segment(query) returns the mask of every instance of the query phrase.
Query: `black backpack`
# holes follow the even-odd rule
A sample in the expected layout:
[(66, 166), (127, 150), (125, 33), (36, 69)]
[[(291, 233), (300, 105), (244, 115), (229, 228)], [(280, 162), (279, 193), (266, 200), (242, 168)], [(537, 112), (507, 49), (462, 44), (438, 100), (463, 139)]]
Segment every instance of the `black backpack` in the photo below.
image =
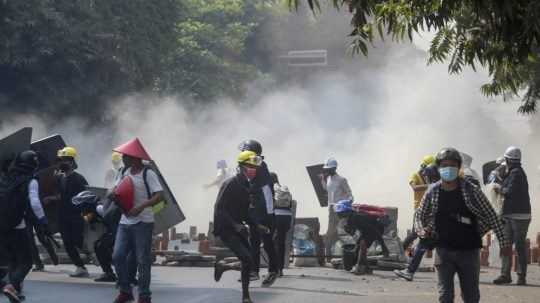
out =
[(26, 195), (24, 190), (31, 178), (29, 177), (4, 175), (0, 177), (0, 233), (7, 232), (15, 228), (24, 219), (29, 206)]

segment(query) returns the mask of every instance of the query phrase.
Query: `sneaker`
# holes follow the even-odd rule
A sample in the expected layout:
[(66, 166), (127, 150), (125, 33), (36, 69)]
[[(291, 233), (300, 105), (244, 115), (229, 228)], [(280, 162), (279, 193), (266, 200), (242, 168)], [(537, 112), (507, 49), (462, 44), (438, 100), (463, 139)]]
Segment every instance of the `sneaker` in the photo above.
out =
[(500, 276), (494, 280), (493, 279), (493, 283), (497, 285), (508, 284), (512, 283), (512, 279), (510, 277), (502, 276), (502, 275)]
[(254, 302), (250, 299), (252, 298), (246, 297), (248, 298), (243, 298), (242, 301), (242, 303), (252, 303)]
[(113, 273), (104, 273), (98, 278), (94, 279), (95, 282), (116, 282), (117, 280), (117, 278), (115, 274)]
[(413, 281), (413, 279), (414, 273), (409, 272), (408, 268), (403, 270), (394, 270), (394, 274), (399, 277), (404, 279), (408, 281)]
[(214, 271), (214, 278), (216, 282), (220, 281), (220, 280), (222, 276), (225, 271), (225, 269), (222, 263), (220, 262), (215, 262)]
[(524, 275), (520, 275), (519, 277), (518, 275), (518, 279), (516, 284), (518, 285), (522, 285), (521, 286), (527, 285), (526, 278)]
[(264, 287), (270, 287), (275, 282), (278, 277), (278, 274), (273, 272), (270, 272), (263, 281), (261, 286)]
[(279, 270), (278, 275), (279, 277), (283, 277), (284, 275), (284, 274), (283, 270)]
[(9, 299), (10, 303), (20, 303), (21, 301), (21, 300), (17, 291), (12, 285), (6, 285), (3, 289), (2, 291), (5, 296)]
[(71, 273), (70, 277), (75, 278), (84, 278), (89, 277), (89, 274), (86, 268), (81, 267), (77, 267), (76, 271), (72, 274)]
[(127, 293), (120, 291), (113, 303), (124, 303), (133, 302), (134, 300), (134, 298), (132, 294), (131, 293)]

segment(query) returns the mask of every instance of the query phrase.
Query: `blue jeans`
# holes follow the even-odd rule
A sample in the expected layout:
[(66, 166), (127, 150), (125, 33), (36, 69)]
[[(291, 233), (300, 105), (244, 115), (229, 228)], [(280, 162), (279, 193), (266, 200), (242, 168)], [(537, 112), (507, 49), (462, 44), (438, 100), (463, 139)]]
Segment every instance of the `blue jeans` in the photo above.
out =
[(434, 244), (432, 240), (426, 239), (420, 239), (420, 240), (413, 253), (412, 259), (411, 260), (408, 266), (408, 271), (411, 273), (415, 273), (417, 270), (421, 262), (426, 251), (434, 248)]
[(152, 255), (151, 257), (152, 241), (153, 223), (145, 223), (141, 222), (133, 225), (128, 225), (120, 224), (117, 232), (113, 255), (113, 260), (118, 278), (118, 284), (120, 291), (131, 294), (132, 290), (130, 284), (130, 276), (128, 263), (128, 256), (130, 252), (134, 252), (136, 258), (139, 278), (138, 283), (138, 289), (139, 297), (146, 298), (151, 297), (150, 285), (151, 277)]

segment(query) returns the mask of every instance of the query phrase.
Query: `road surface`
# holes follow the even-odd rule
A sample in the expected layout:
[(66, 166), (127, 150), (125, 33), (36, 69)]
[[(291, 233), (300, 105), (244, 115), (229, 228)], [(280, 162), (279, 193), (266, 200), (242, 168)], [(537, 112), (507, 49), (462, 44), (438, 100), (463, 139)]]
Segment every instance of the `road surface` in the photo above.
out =
[[(260, 288), (260, 282), (253, 283), (252, 294), (255, 303), (327, 303), (331, 302), (342, 303), (382, 302), (417, 303), (431, 303), (437, 301), (435, 273), (418, 273), (414, 282), (407, 282), (395, 278), (392, 272), (376, 271), (370, 276), (355, 276), (345, 272), (327, 268), (299, 268), (286, 270), (286, 276), (280, 279), (270, 288)], [(240, 286), (237, 280), (240, 275), (236, 272), (227, 272), (219, 283), (213, 282), (213, 268), (153, 267), (153, 302), (174, 303), (212, 303), (221, 302), (225, 303), (240, 302)], [(48, 266), (46, 273), (31, 273), (25, 285), (28, 303), (62, 303), (111, 302), (116, 293), (114, 286), (110, 284), (95, 283), (90, 279), (77, 279), (67, 277), (73, 266)], [(498, 273), (493, 269), (482, 269), (481, 280), (482, 302), (498, 303), (537, 302), (540, 295), (540, 266), (531, 265), (529, 277), (530, 286), (494, 286), (490, 282)], [(92, 276), (96, 277), (100, 271), (97, 267), (89, 267)], [(456, 286), (456, 296), (459, 296), (459, 287)], [(0, 298), (1, 303), (7, 302), (6, 298)]]

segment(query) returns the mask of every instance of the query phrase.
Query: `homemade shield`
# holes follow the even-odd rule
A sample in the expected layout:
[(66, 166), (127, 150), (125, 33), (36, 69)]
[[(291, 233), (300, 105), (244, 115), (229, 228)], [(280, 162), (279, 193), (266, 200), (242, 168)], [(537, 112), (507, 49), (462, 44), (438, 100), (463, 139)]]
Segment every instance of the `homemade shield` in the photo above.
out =
[(155, 162), (150, 160), (149, 166), (156, 174), (163, 189), (163, 201), (153, 207), (154, 214), (155, 218), (154, 229), (154, 234), (158, 234), (162, 233), (166, 231), (170, 228), (184, 221), (185, 220), (185, 216), (179, 206), (176, 199), (173, 194)]
[(38, 153), (40, 162), (40, 168), (47, 168), (54, 165), (56, 161), (57, 155), (58, 150), (63, 149), (66, 145), (63, 139), (60, 135), (56, 134), (33, 142), (32, 141), (31, 148), (32, 150)]
[[(29, 148), (38, 153), (40, 165), (37, 175), (39, 183), (40, 196), (41, 202), (46, 197), (59, 194), (57, 180), (54, 174), (56, 167), (56, 159), (57, 151), (65, 147), (66, 145), (62, 137), (56, 134), (33, 142)], [(55, 203), (44, 204), (44, 208), (48, 221), (50, 230), (53, 234), (58, 232), (58, 210), (57, 212), (58, 205)]]
[(486, 184), (488, 183), (488, 178), (490, 173), (498, 166), (496, 162), (497, 161), (491, 161), (486, 163), (485, 163), (482, 168), (483, 181), (485, 185)]
[(316, 164), (318, 165), (307, 166), (306, 168), (311, 181), (321, 207), (325, 207), (328, 206), (328, 196), (327, 192), (323, 187), (321, 181), (321, 176), (323, 172), (323, 164)]
[(0, 163), (2, 166), (2, 172), (5, 172), (13, 159), (15, 159), (16, 155), (21, 152), (29, 149), (31, 140), (32, 132), (32, 128), (28, 127), (25, 127), (10, 135), (0, 140)]
[(134, 187), (132, 179), (130, 176), (125, 176), (122, 180), (116, 187), (114, 192), (118, 199), (117, 204), (122, 210), (125, 213), (129, 212), (133, 208), (134, 200)]

